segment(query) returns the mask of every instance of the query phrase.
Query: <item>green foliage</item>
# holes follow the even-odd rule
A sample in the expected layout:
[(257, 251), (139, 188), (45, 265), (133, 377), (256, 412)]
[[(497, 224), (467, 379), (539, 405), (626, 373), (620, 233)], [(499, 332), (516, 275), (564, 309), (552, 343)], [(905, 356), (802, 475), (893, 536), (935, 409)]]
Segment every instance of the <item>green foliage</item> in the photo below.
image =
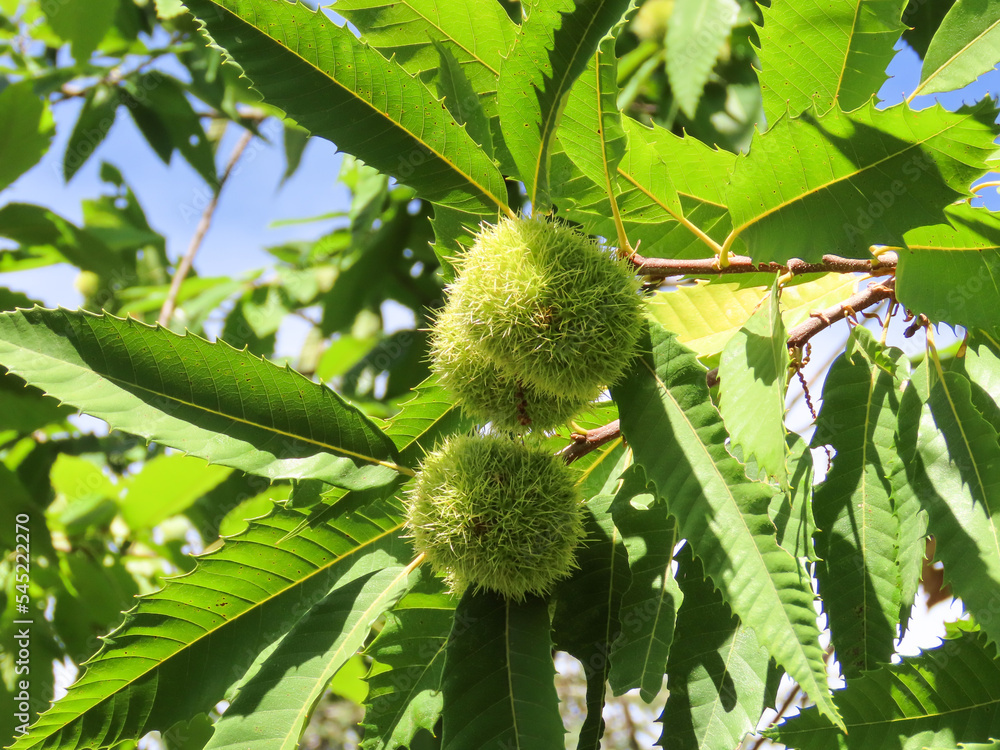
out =
[(833, 4), (807, 0), (796, 5), (776, 4), (764, 10), (760, 45), (761, 85), (767, 121), (774, 124), (783, 114), (796, 115), (813, 107), (821, 115), (837, 105), (844, 111), (853, 111), (866, 104), (877, 92), (884, 80), (883, 72), (893, 56), (893, 45), (905, 27), (900, 22), (905, 0), (839, 0)]
[[(995, 158), (994, 129), (995, 110), (988, 103), (950, 113), (939, 106), (916, 112), (901, 105), (880, 112), (873, 104), (849, 114), (836, 107), (818, 117), (809, 112), (779, 120), (749, 155), (736, 163), (728, 195), (734, 229), (730, 237), (741, 236), (754, 260), (785, 261), (794, 256), (813, 262), (832, 246), (848, 257), (866, 257), (871, 244), (902, 244), (904, 232), (942, 218), (945, 207), (967, 193), (969, 184), (988, 169), (988, 160)], [(789, 168), (778, 167), (778, 162), (788, 162)]]
[[(623, 431), (651, 482), (677, 523), (679, 535), (687, 540), (738, 617), (753, 630), (775, 659), (835, 723), (840, 721), (827, 694), (825, 671), (808, 576), (797, 560), (777, 544), (766, 510), (774, 491), (769, 485), (748, 480), (743, 466), (725, 449), (726, 434), (720, 415), (710, 400), (703, 369), (692, 353), (676, 343), (676, 337), (655, 323), (649, 323), (648, 353), (614, 392), (618, 397)], [(656, 442), (635, 439), (644, 433), (663, 436)]]
[(442, 689), (444, 703), (449, 709), (443, 718), (442, 750), (480, 749), (486, 741), (518, 749), (561, 746), (564, 729), (558, 715), (549, 635), (550, 623), (546, 600), (534, 596), (520, 603), (489, 593), (469, 590), (457, 607), (444, 665)]
[(48, 149), (54, 134), (54, 127), (48, 106), (34, 95), (29, 81), (22, 82), (5, 87), (0, 93), (0, 134), (3, 144), (0, 148), (0, 189), (5, 188), (38, 162)]
[(973, 82), (976, 78), (994, 67), (1000, 50), (1000, 5), (991, 0), (957, 0), (944, 17), (924, 56), (921, 80), (914, 94), (930, 94), (960, 89)]
[(842, 734), (814, 710), (808, 710), (771, 733), (775, 739), (792, 747), (815, 748), (865, 748), (873, 745), (906, 747), (954, 747), (970, 734), (985, 738), (996, 736), (1000, 731), (995, 710), (999, 698), (1000, 682), (995, 646), (987, 645), (984, 634), (955, 625), (940, 647), (858, 679), (855, 684), (838, 693), (837, 702), (844, 716), (848, 734)]
[[(330, 391), (286, 369), (223, 345), (215, 346), (194, 336), (181, 337), (168, 331), (109, 316), (38, 309), (4, 314), (0, 321), (0, 351), (11, 370), (46, 389), (48, 393), (107, 421), (113, 426), (211, 461), (272, 478), (315, 478), (357, 490), (387, 483), (395, 476), (395, 451), (389, 439), (366, 417)], [(268, 400), (257, 399), (254, 394), (267, 392)]]
[[(1000, 343), (1000, 223), (972, 198), (997, 160), (995, 105), (964, 90), (961, 109), (911, 104), (965, 87), (1000, 61), (998, 2), (670, 0), (338, 0), (326, 9), (287, 0), (72, 0), (0, 3), (0, 186), (18, 197), (0, 206), (0, 273), (73, 267), (82, 310), (46, 310), (26, 294), (0, 287), (0, 573), (0, 699), (19, 710), (0, 719), (13, 748), (286, 748), (358, 744), (366, 749), (617, 747), (614, 705), (646, 719), (662, 747), (734, 750), (772, 706), (812, 703), (792, 720), (781, 714), (765, 734), (795, 749), (995, 747), (1000, 686)], [(200, 199), (179, 209), (203, 233), (226, 183), (247, 178), (218, 151), (226, 131), (281, 144), (284, 183), (312, 158), (308, 139), (322, 136), (343, 152), (338, 178), (347, 202), (301, 222), (313, 236), (267, 248), (271, 268), (209, 278), (177, 261), (116, 163), (121, 128), (139, 134), (150, 154), (190, 165)], [(905, 658), (895, 652), (939, 573), (969, 615), (939, 646)], [(16, 181), (41, 161), (88, 194), (77, 211), (26, 203)], [(901, 38), (923, 59), (918, 87), (890, 108), (875, 101)], [(30, 699), (21, 710), (17, 637), (30, 620)], [(965, 341), (939, 351), (923, 320), (958, 328)], [(291, 318), (306, 330), (299, 351), (274, 356)], [(79, 677), (58, 702), (52, 662), (79, 667)], [(848, 337), (813, 338), (843, 316), (854, 326)], [(860, 324), (871, 311), (888, 317), (879, 336)], [(75, 410), (106, 421), (109, 431), (87, 427)], [(575, 658), (582, 675), (556, 674)]]
[[(860, 351), (849, 356), (845, 353), (833, 363), (824, 385), (823, 402), (813, 439), (813, 446), (829, 445), (837, 452), (825, 481), (817, 488), (814, 498), (815, 519), (820, 531), (816, 536), (816, 551), (820, 558), (816, 572), (822, 596), (830, 605), (830, 627), (844, 676), (853, 677), (890, 661), (900, 611), (899, 520), (893, 513), (890, 479), (896, 458), (893, 440), (899, 406), (898, 383), (891, 374), (867, 359)], [(866, 337), (868, 332), (858, 328), (857, 335)]]

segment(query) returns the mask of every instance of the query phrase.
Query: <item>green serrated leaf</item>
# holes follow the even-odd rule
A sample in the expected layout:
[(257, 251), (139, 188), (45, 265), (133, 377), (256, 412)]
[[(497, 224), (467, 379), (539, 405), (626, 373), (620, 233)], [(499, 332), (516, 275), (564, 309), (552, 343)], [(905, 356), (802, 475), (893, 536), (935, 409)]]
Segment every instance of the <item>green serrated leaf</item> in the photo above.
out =
[[(996, 613), (1000, 608), (1000, 510), (1000, 442), (996, 429), (974, 408), (969, 380), (959, 373), (946, 372), (930, 381), (929, 394), (922, 394), (917, 386), (906, 388), (900, 411), (901, 457), (907, 464), (909, 483), (928, 515), (928, 530), (936, 539), (936, 557), (944, 563), (946, 579), (989, 637), (995, 641), (1000, 640), (1000, 625)], [(921, 409), (921, 397), (927, 399)]]
[(335, 674), (363, 645), (375, 620), (406, 592), (411, 583), (411, 567), (390, 566), (341, 583), (322, 600), (312, 607), (274, 647), (265, 651), (236, 687), (236, 696), (218, 722), (205, 750), (295, 750), (313, 709)]
[(440, 60), (438, 72), (437, 90), (454, 118), (460, 125), (464, 125), (473, 140), (481, 146), (486, 154), (492, 158), (494, 154), (492, 133), (489, 120), (484, 111), (478, 95), (460, 64), (447, 46), (438, 40), (432, 40)]
[(779, 291), (776, 278), (769, 295), (741, 329), (730, 340), (723, 352), (719, 366), (720, 392), (720, 409), (734, 444), (742, 447), (745, 457), (753, 456), (759, 466), (783, 488), (788, 487), (788, 469), (786, 464), (785, 395), (789, 358), (786, 342), (786, 332), (780, 314)]
[(662, 506), (643, 508), (633, 504), (646, 493), (646, 478), (636, 466), (626, 476), (625, 481), (615, 498), (613, 508), (615, 525), (620, 531), (628, 554), (631, 581), (621, 603), (620, 615), (621, 631), (614, 643), (611, 654), (612, 667), (608, 679), (615, 694), (620, 695), (633, 688), (639, 688), (642, 699), (650, 704), (662, 689), (675, 629), (677, 613), (684, 596), (673, 575), (673, 549), (677, 542), (675, 522)]
[(685, 545), (678, 553), (678, 581), (684, 600), (678, 613), (673, 646), (667, 667), (669, 695), (660, 720), (664, 729), (658, 744), (679, 750), (729, 750), (738, 746), (743, 736), (753, 730), (766, 704), (769, 653), (757, 640), (753, 633), (735, 617), (709, 578), (705, 578), (701, 563), (692, 557), (690, 545)]
[(996, 312), (1000, 307), (1000, 216), (988, 210), (961, 203), (946, 208), (944, 222), (911, 230), (904, 235), (905, 247), (898, 250), (897, 294), (900, 301), (913, 311), (925, 314), (933, 323), (942, 322), (969, 327), (992, 328), (996, 323)]
[(842, 750), (868, 750), (874, 747), (898, 747), (907, 750), (928, 747), (952, 746), (961, 742), (981, 742), (1000, 735), (1000, 662), (995, 650), (979, 632), (963, 632), (952, 629), (950, 636), (941, 646), (922, 655), (859, 677), (845, 689), (836, 693), (836, 702), (842, 712), (847, 730), (845, 735), (812, 707), (765, 734), (769, 737), (792, 747), (808, 750), (835, 748)]
[(767, 506), (774, 493), (771, 486), (747, 480), (744, 467), (728, 453), (722, 419), (710, 400), (704, 369), (691, 352), (678, 344), (675, 336), (651, 320), (645, 352), (623, 383), (611, 390), (620, 409), (623, 434), (678, 525), (680, 536), (687, 540), (730, 606), (776, 660), (835, 723), (840, 721), (826, 688), (826, 675), (810, 581), (796, 559), (776, 544), (774, 527), (767, 516)]
[(555, 603), (552, 633), (554, 647), (575, 657), (583, 666), (587, 684), (585, 696), (587, 715), (581, 726), (576, 747), (580, 750), (599, 750), (604, 731), (603, 710), (608, 675), (611, 665), (608, 654), (620, 631), (619, 604), (628, 583), (627, 555), (620, 534), (612, 520), (611, 505), (619, 477), (629, 458), (622, 454), (600, 489), (588, 502), (584, 521), (586, 543), (576, 552), (578, 569), (572, 577), (557, 584), (553, 597)]
[(929, 94), (960, 89), (975, 81), (979, 76), (993, 69), (1000, 58), (1000, 3), (995, 0), (957, 0), (944, 18), (931, 41), (924, 58), (920, 83), (911, 95)]
[[(681, 286), (671, 291), (655, 293), (647, 302), (649, 313), (666, 328), (677, 333), (679, 342), (690, 348), (702, 357), (719, 353), (752, 315), (769, 293), (765, 286), (745, 286), (741, 281), (725, 278), (709, 282), (699, 281), (690, 286)], [(782, 318), (785, 326), (789, 328), (808, 318), (812, 310), (821, 309), (847, 298), (856, 291), (857, 279), (840, 274), (826, 274), (820, 278), (784, 288), (781, 297)]]
[(848, 114), (837, 107), (819, 116), (809, 111), (798, 117), (783, 118), (765, 133), (756, 135), (748, 155), (738, 160), (727, 195), (734, 228), (728, 242), (741, 237), (755, 261), (786, 261), (793, 257), (818, 262), (824, 253), (835, 251), (841, 256), (868, 258), (871, 245), (902, 245), (904, 232), (940, 219), (946, 206), (968, 193), (970, 183), (988, 171), (988, 161), (996, 156), (994, 112), (992, 104), (987, 102), (951, 113), (938, 106), (915, 112), (903, 104), (880, 111), (872, 104)]
[(443, 701), (440, 689), (447, 642), (453, 623), (457, 601), (452, 595), (441, 592), (439, 582), (436, 593), (415, 593), (408, 596), (388, 614), (385, 625), (367, 651), (373, 661), (367, 680), (369, 686), (364, 721), (366, 732), (362, 746), (367, 750), (395, 750), (399, 747), (407, 747), (421, 728), (433, 733), (440, 716)]
[(182, 336), (129, 319), (88, 313), (38, 309), (0, 315), (0, 360), (5, 366), (60, 400), (108, 421), (111, 426), (223, 465), (272, 478), (317, 478), (339, 486), (358, 489), (387, 485), (404, 469), (394, 463), (396, 452), (390, 440), (369, 419), (330, 390), (294, 372), (220, 343), (212, 344), (191, 334)]
[(802, 0), (794, 4), (777, 3), (769, 8), (762, 8), (763, 26), (760, 31), (760, 80), (767, 120), (774, 123), (785, 113), (796, 115), (814, 106), (819, 113), (827, 112), (837, 103), (844, 112), (854, 110), (868, 102), (885, 82), (885, 69), (894, 56), (894, 45), (906, 27), (899, 21), (907, 0), (835, 0), (831, 2)]
[[(641, 254), (651, 257), (691, 258), (704, 257), (715, 250), (732, 228), (723, 192), (736, 158), (734, 154), (708, 147), (693, 137), (680, 138), (662, 127), (647, 128), (628, 117), (621, 117), (628, 139), (628, 148), (617, 169), (618, 204), (627, 235), (631, 243)], [(606, 190), (599, 190), (593, 181), (565, 180), (560, 177), (560, 193), (569, 202), (568, 215), (585, 226), (591, 233), (614, 237), (615, 231)]]
[(788, 446), (788, 486), (773, 499), (769, 507), (769, 515), (777, 530), (776, 538), (779, 545), (790, 552), (795, 558), (804, 558), (812, 562), (817, 562), (813, 539), (817, 530), (813, 512), (813, 460), (807, 444), (797, 434), (789, 432), (787, 436)]
[(676, 0), (669, 21), (666, 38), (666, 70), (672, 92), (681, 109), (689, 118), (693, 119), (704, 88), (740, 14), (740, 7), (736, 0)]
[[(595, 184), (599, 202), (608, 201), (615, 230), (614, 238), (623, 251), (627, 250), (627, 242), (621, 222), (617, 197), (620, 192), (617, 169), (627, 150), (627, 140), (617, 102), (617, 61), (615, 50), (617, 36), (625, 21), (627, 13), (599, 44), (595, 55), (570, 91), (558, 133), (559, 143), (582, 173)], [(553, 188), (560, 194), (564, 194), (565, 185)], [(632, 1), (629, 11), (635, 7)]]
[(505, 141), (536, 212), (547, 210), (551, 206), (550, 151), (566, 99), (577, 77), (583, 72), (605, 34), (621, 19), (629, 4), (629, 0), (535, 0), (528, 6), (527, 15), (518, 32), (515, 43), (501, 65), (497, 101)]
[(429, 85), (436, 85), (445, 73), (439, 66), (440, 60), (434, 44), (443, 44), (454, 57), (478, 95), (481, 109), (490, 122), (491, 138), (499, 157), (509, 160), (504, 150), (497, 112), (496, 93), (501, 63), (514, 41), (517, 29), (499, 2), (482, 2), (474, 0), (338, 0), (335, 9), (358, 28), (366, 42)]
[(403, 510), (395, 501), (370, 506), (351, 517), (304, 531), (301, 536), (278, 543), (301, 520), (302, 512), (278, 508), (270, 516), (253, 522), (245, 533), (227, 540), (224, 546), (199, 558), (198, 566), (191, 574), (169, 581), (161, 591), (142, 597), (121, 626), (107, 637), (101, 651), (87, 662), (85, 672), (70, 689), (68, 695), (42, 715), (29, 733), (14, 744), (17, 750), (55, 747), (72, 750), (111, 746), (128, 739), (137, 739), (152, 729), (163, 730), (213, 706), (238, 682), (264, 649), (271, 647), (336, 586), (374, 572), (407, 563), (413, 552), (400, 538)]
[(541, 748), (562, 748), (564, 731), (558, 708), (558, 697), (554, 685), (555, 669), (551, 654), (550, 623), (546, 599), (533, 597), (520, 604), (487, 592), (476, 593), (470, 590), (462, 598), (455, 613), (455, 622), (447, 648), (443, 679), (444, 720), (442, 750), (477, 750), (490, 745), (518, 750), (537, 750)]
[[(899, 398), (897, 381), (857, 352), (852, 358), (842, 354), (833, 364), (824, 384), (823, 401), (812, 446), (831, 445), (837, 452), (825, 482), (815, 491), (813, 506), (817, 526), (816, 551), (820, 559), (816, 571), (837, 655), (844, 676), (849, 680), (891, 660), (900, 610), (899, 521), (890, 499), (891, 489), (890, 478), (896, 461), (894, 439)], [(854, 335), (871, 335), (859, 326)]]
[(357, 39), (347, 27), (338, 27), (325, 15), (302, 4), (267, 0), (190, 0), (187, 4), (215, 41), (227, 49), (268, 103), (282, 109), (313, 134), (326, 138), (381, 172), (415, 188), (425, 198), (484, 219), (496, 216), (498, 210), (509, 213), (503, 180), (497, 168), (420, 80)]

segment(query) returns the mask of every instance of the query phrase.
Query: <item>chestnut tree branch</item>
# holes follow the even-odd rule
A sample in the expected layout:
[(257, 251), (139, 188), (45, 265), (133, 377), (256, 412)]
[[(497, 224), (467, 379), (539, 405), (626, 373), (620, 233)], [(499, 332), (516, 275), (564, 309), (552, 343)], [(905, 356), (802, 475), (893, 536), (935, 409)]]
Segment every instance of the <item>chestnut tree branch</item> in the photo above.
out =
[(824, 255), (821, 263), (808, 263), (799, 259), (792, 259), (786, 264), (772, 262), (756, 263), (747, 256), (733, 256), (729, 258), (729, 264), (723, 268), (718, 267), (718, 258), (687, 260), (681, 259), (647, 258), (635, 253), (630, 256), (631, 262), (638, 272), (646, 276), (661, 277), (698, 274), (727, 274), (759, 272), (801, 274), (831, 272), (845, 273), (860, 272), (880, 275), (894, 273), (898, 259), (895, 253), (885, 253), (881, 258), (868, 260), (845, 258), (834, 255)]
[(789, 349), (800, 348), (815, 335), (851, 314), (857, 313), (886, 299), (894, 299), (895, 291), (895, 277), (882, 282), (870, 284), (864, 289), (859, 291), (846, 300), (822, 311), (812, 313), (809, 319), (788, 331), (787, 345)]
[(184, 280), (192, 267), (193, 261), (211, 225), (221, 191), (231, 174), (236, 164), (253, 137), (253, 132), (245, 131), (233, 150), (224, 171), (212, 196), (201, 217), (185, 254), (178, 264), (169, 291), (158, 316), (158, 324), (164, 327), (168, 326), (173, 315), (179, 293)]
[(568, 465), (588, 453), (621, 436), (620, 420), (615, 420), (605, 425), (591, 430), (583, 434), (577, 433), (572, 435), (573, 442), (559, 453)]

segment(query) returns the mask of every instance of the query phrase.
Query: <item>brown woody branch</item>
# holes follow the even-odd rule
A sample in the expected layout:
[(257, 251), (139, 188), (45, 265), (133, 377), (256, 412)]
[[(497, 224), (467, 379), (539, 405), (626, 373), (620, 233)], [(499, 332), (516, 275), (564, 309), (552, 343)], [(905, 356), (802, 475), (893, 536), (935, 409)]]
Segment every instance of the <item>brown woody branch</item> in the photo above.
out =
[[(824, 256), (823, 264), (809, 264), (793, 259), (787, 266), (771, 263), (754, 266), (748, 258), (734, 257), (729, 268), (721, 270), (711, 267), (715, 259), (700, 261), (676, 261), (664, 259), (646, 259), (634, 254), (631, 260), (642, 273), (648, 269), (646, 262), (660, 264), (658, 268), (664, 271), (669, 263), (670, 272), (661, 275), (689, 274), (710, 272), (721, 273), (734, 273), (756, 271), (781, 271), (796, 274), (816, 272), (847, 272), (890, 273), (895, 270), (897, 257), (893, 254), (878, 261), (867, 261)], [(800, 348), (816, 334), (848, 316), (853, 315), (888, 299), (895, 301), (895, 277), (869, 285), (844, 301), (819, 312), (812, 313), (809, 319), (789, 331), (787, 345), (790, 349)], [(619, 419), (583, 433), (571, 435), (573, 442), (560, 453), (568, 465), (592, 451), (621, 436)], [(705, 373), (709, 387), (718, 383), (718, 368)]]
[(821, 331), (850, 315), (854, 314), (879, 303), (885, 299), (895, 299), (895, 277), (879, 283), (875, 283), (856, 293), (845, 301), (819, 312), (813, 313), (809, 319), (789, 331), (787, 345), (789, 349), (800, 348), (810, 339)]
[(837, 272), (842, 273), (861, 272), (879, 275), (892, 273), (896, 267), (898, 259), (894, 253), (885, 253), (882, 258), (870, 260), (843, 258), (835, 255), (824, 255), (821, 263), (808, 263), (799, 259), (790, 259), (786, 265), (774, 262), (755, 263), (751, 258), (744, 256), (731, 256), (725, 269), (719, 267), (717, 258), (711, 258), (691, 260), (656, 258), (647, 258), (634, 253), (629, 259), (638, 272), (646, 276), (663, 277), (682, 275), (729, 274), (762, 272), (775, 273), (789, 273), (796, 275), (811, 273)]
[(178, 296), (184, 281), (191, 269), (195, 256), (199, 250), (211, 225), (221, 192), (241, 156), (253, 137), (253, 133), (247, 130), (240, 138), (229, 158), (223, 173), (199, 222), (187, 250), (178, 263), (169, 291), (158, 316), (158, 324), (168, 328), (174, 312)]
[(607, 424), (581, 434), (577, 433), (572, 435), (573, 442), (560, 453), (567, 464), (574, 462), (588, 453), (621, 436), (619, 420), (615, 420)]

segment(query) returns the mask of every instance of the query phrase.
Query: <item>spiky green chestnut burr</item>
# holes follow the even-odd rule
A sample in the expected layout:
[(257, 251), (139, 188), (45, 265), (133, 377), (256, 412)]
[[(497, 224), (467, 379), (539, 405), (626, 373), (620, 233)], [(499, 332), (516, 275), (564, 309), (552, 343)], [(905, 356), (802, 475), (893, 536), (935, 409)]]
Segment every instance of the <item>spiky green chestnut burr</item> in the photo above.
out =
[(492, 422), (495, 428), (506, 431), (548, 430), (563, 424), (587, 403), (587, 399), (571, 398), (540, 391), (532, 385), (518, 381), (501, 371), (470, 339), (464, 321), (452, 311), (446, 310), (437, 319), (431, 339), (431, 367), (444, 387), (448, 389), (469, 415), (483, 422)]
[(564, 397), (590, 400), (624, 373), (634, 355), (642, 324), (641, 302), (637, 294), (638, 282), (627, 266), (571, 227), (542, 218), (504, 220), (481, 231), (472, 248), (455, 262), (460, 273), (451, 291), (446, 311), (464, 324), (470, 343), (481, 350), (504, 374), (539, 391)]
[(567, 576), (575, 565), (574, 551), (583, 538), (582, 503), (575, 485), (574, 472), (564, 462), (541, 449), (501, 436), (453, 436), (425, 459), (408, 498), (407, 520), (416, 549), (425, 553), (434, 570), (442, 573), (456, 593), (468, 588), (489, 589), (511, 599), (522, 601), (529, 594), (546, 594), (557, 580)]

